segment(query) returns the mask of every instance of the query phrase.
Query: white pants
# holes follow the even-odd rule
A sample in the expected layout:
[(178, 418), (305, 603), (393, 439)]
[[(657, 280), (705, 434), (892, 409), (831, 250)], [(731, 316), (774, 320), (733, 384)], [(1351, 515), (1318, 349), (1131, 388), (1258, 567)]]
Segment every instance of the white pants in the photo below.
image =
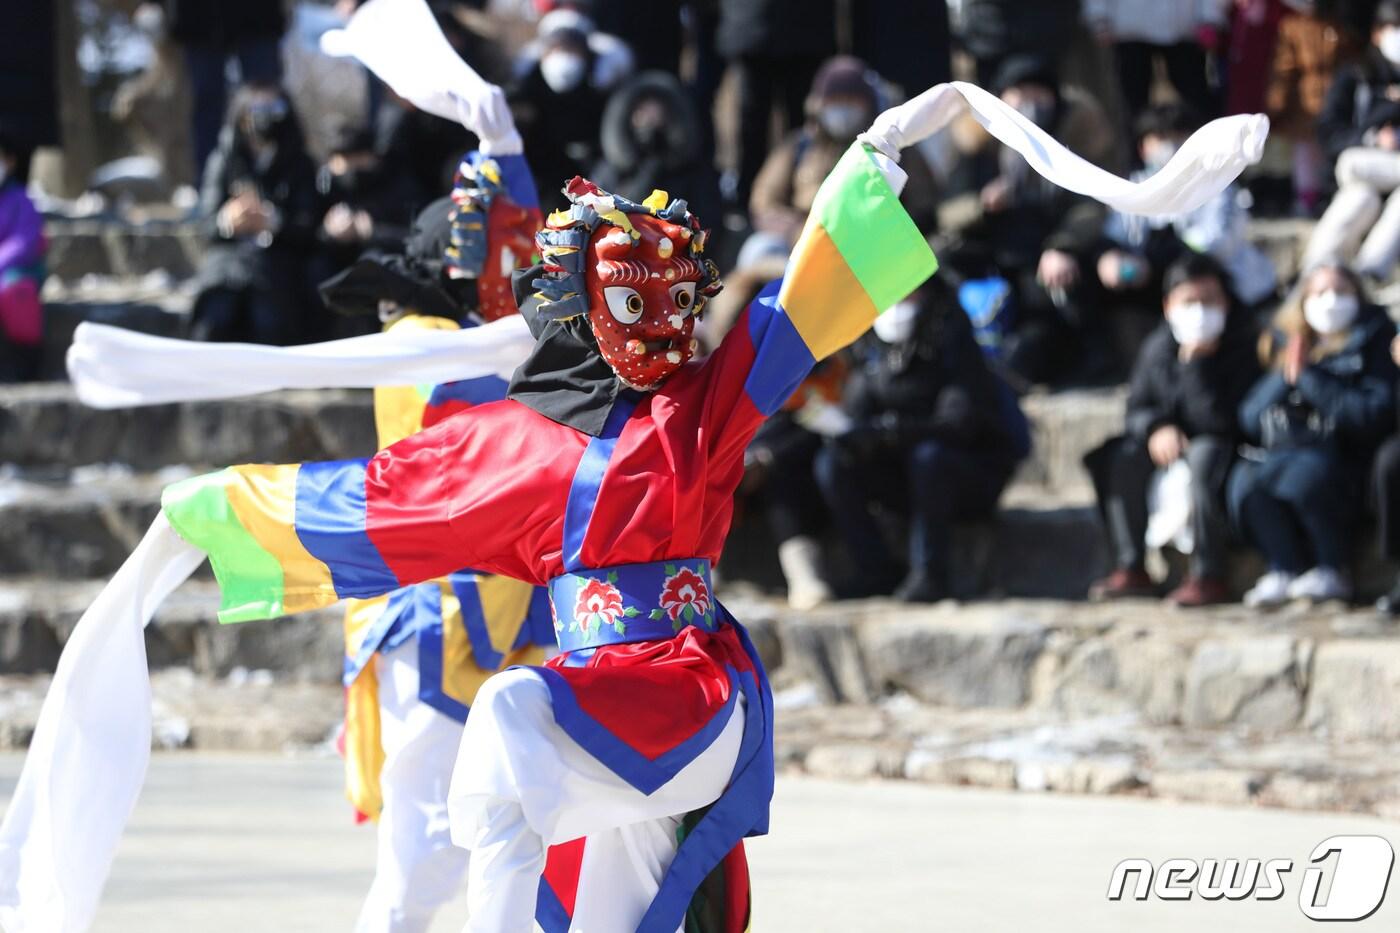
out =
[(1315, 229), (1304, 256), (1304, 270), (1326, 263), (1344, 263), (1354, 253), (1353, 267), (1359, 272), (1380, 276), (1387, 275), (1400, 253), (1400, 153), (1364, 147), (1345, 150), (1338, 159), (1336, 174), (1339, 189)]
[(379, 819), (376, 873), (355, 928), (356, 933), (420, 933), (427, 930), (436, 911), (460, 890), (467, 871), (469, 853), (451, 844), (447, 803), (450, 777), (462, 732), (462, 725), (419, 701), (418, 643), (412, 638), (407, 643), (375, 659), (378, 674), (382, 745), (386, 756), (381, 777), (383, 808)]
[(736, 763), (744, 726), (744, 698), (740, 694), (728, 721), (712, 744), (664, 785), (648, 796), (631, 786), (582, 749), (555, 722), (548, 688), (536, 672), (517, 668), (493, 676), (479, 693), (464, 731), (448, 800), (454, 841), (472, 850), (468, 892), (470, 933), (527, 933), (532, 930), (539, 882), (548, 846), (587, 836), (571, 929), (580, 933), (632, 933), (649, 906), (677, 849), (676, 830), (684, 814), (713, 802), (724, 791)]

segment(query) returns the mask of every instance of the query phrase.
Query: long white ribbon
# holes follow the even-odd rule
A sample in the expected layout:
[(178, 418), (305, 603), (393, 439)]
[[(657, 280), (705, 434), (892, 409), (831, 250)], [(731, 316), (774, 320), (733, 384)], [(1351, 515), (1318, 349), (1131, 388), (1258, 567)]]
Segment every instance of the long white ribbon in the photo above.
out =
[(0, 829), (0, 926), (8, 933), (80, 933), (91, 925), (118, 842), (140, 792), (150, 755), (152, 724), (151, 692), (143, 632), (161, 602), (203, 562), (205, 554), (180, 538), (160, 514), (139, 545), (80, 619), (65, 646), (41, 710), (20, 778)]
[(1237, 178), (1248, 165), (1259, 162), (1269, 130), (1269, 119), (1262, 115), (1239, 115), (1213, 120), (1195, 132), (1162, 169), (1141, 182), (1129, 181), (1090, 163), (1068, 150), (1041, 128), (994, 95), (971, 83), (955, 82), (935, 86), (903, 104), (882, 113), (860, 138), (893, 159), (899, 151), (939, 132), (966, 109), (994, 137), (1020, 154), (1032, 169), (1060, 187), (1093, 198), (1125, 213), (1170, 216), (1189, 212), (1215, 197)]
[(101, 409), (238, 397), (287, 388), (347, 388), (440, 383), (491, 375), (509, 378), (529, 354), (535, 343), (522, 316), (513, 315), (485, 325), (454, 331), (396, 328), (384, 333), (292, 347), (275, 347), (235, 343), (207, 343), (152, 336), (102, 324), (84, 323), (77, 328), (67, 356), (68, 373), (82, 402)]

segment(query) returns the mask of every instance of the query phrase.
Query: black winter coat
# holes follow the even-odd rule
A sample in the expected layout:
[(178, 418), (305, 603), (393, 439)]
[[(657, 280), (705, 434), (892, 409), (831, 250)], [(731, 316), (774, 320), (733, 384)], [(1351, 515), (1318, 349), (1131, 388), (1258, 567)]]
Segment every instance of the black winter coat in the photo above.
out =
[(844, 393), (844, 405), (859, 427), (874, 427), (892, 432), (908, 442), (931, 437), (968, 449), (1004, 454), (1010, 464), (1022, 458), (1028, 450), (1026, 423), (1006, 385), (989, 369), (974, 338), (969, 320), (951, 295), (939, 299), (940, 308), (924, 308), (911, 338), (898, 344), (887, 344), (870, 332), (853, 347), (856, 364)]
[(1228, 316), (1226, 329), (1216, 353), (1184, 363), (1178, 358), (1179, 346), (1165, 320), (1145, 341), (1134, 364), (1130, 384), (1125, 423), (1126, 434), (1144, 443), (1155, 429), (1168, 424), (1178, 426), (1187, 436), (1210, 435), (1232, 438), (1239, 436), (1236, 414), (1241, 401), (1260, 374), (1255, 347), (1256, 334), (1245, 313), (1237, 309)]
[(1400, 127), (1400, 70), (1386, 60), (1375, 47), (1370, 47), (1362, 61), (1341, 69), (1328, 91), (1318, 122), (1318, 139), (1330, 157), (1335, 160), (1345, 149), (1363, 145), (1363, 138), (1369, 130), (1389, 125)]
[(287, 28), (281, 0), (166, 0), (165, 8), (171, 36), (181, 42), (219, 45), (224, 46), (250, 39), (279, 39)]
[(726, 58), (751, 56), (766, 58), (805, 56), (826, 57), (836, 52), (836, 0), (719, 0), (720, 16), (716, 39), (717, 51)]

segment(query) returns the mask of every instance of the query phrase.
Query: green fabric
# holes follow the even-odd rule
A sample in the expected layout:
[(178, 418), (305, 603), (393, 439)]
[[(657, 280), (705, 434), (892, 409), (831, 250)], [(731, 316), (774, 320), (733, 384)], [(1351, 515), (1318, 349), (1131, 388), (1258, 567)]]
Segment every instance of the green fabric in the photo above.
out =
[(222, 598), (218, 618), (223, 623), (272, 618), (283, 613), (283, 571), (279, 561), (244, 528), (233, 509), (225, 490), (228, 483), (238, 481), (232, 468), (218, 472), (189, 478), (166, 487), (162, 494), (162, 509), (173, 528), (186, 541), (206, 552), (221, 588)]
[(818, 191), (811, 213), (826, 232), (878, 310), (883, 311), (905, 298), (938, 269), (937, 260), (920, 231), (907, 213), (863, 144), (853, 143)]

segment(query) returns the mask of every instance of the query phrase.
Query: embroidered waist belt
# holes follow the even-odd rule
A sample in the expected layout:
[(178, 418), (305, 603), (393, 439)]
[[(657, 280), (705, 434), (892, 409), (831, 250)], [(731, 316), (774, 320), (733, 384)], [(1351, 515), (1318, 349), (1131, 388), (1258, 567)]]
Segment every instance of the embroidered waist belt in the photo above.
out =
[(668, 639), (690, 624), (713, 630), (717, 625), (717, 608), (711, 588), (711, 568), (708, 560), (694, 558), (581, 570), (554, 578), (548, 586), (554, 611), (555, 634), (561, 651), (568, 652), (604, 645)]

